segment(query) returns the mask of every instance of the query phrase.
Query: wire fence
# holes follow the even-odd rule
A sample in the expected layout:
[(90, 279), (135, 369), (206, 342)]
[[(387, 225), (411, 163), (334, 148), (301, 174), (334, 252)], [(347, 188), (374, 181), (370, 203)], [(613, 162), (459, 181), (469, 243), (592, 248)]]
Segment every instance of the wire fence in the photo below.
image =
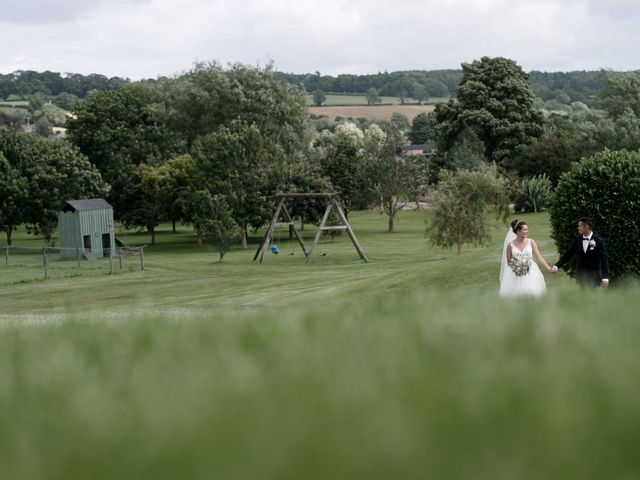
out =
[(136, 247), (117, 247), (113, 249), (104, 249), (99, 256), (79, 248), (36, 247), (12, 245), (0, 247), (0, 285), (19, 283), (25, 283), (41, 279), (47, 280), (52, 279), (79, 276), (113, 275), (118, 273), (144, 270), (144, 246)]

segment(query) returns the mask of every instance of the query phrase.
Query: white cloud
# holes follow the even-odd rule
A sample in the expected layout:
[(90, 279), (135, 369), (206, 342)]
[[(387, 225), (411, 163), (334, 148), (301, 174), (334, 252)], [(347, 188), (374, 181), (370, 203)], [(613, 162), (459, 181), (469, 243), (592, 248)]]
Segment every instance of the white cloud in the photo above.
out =
[(99, 0), (89, 3), (78, 0), (23, 0), (17, 9), (3, 7), (0, 0), (0, 10), (10, 14), (0, 17), (0, 72), (7, 73), (19, 69), (50, 70), (125, 76), (135, 78), (174, 74), (190, 68), (195, 60), (217, 59), (222, 62), (265, 63), (272, 59), (280, 70), (300, 72), (361, 73), (383, 70), (453, 68), (484, 55), (511, 57), (526, 69), (555, 70), (611, 68), (618, 69), (639, 69), (634, 50), (640, 39), (635, 27), (640, 16), (636, 2), (628, 0), (599, 1), (595, 0), (323, 0), (246, 0), (239, 2), (228, 0), (135, 0)]

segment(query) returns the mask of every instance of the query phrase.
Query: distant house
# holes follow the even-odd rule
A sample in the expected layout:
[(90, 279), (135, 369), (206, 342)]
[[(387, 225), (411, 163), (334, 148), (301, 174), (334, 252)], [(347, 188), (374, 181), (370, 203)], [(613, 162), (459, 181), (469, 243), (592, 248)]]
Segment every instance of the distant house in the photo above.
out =
[(55, 137), (62, 138), (66, 138), (67, 134), (67, 129), (63, 127), (52, 127), (51, 129), (52, 133)]
[(58, 216), (58, 226), (60, 237), (60, 245), (63, 258), (74, 259), (79, 254), (88, 259), (108, 257), (115, 255), (115, 241), (113, 213), (113, 207), (102, 198), (96, 199), (72, 200), (66, 201)]
[(406, 144), (401, 147), (401, 156), (413, 156), (422, 155), (431, 156), (437, 154), (437, 149), (435, 144)]

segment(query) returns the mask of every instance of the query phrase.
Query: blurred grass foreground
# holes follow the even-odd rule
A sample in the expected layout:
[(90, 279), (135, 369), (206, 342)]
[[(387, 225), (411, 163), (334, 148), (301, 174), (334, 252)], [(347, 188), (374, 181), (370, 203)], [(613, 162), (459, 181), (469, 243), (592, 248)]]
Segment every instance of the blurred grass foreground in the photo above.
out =
[[(64, 311), (45, 303), (73, 282), (83, 289), (92, 279), (76, 278), (6, 286), (0, 297), (4, 314), (0, 315), (0, 478), (9, 479), (41, 478), (268, 479), (640, 479), (640, 334), (638, 289), (634, 287), (582, 293), (567, 279), (558, 281), (544, 300), (503, 301), (482, 275), (469, 274), (468, 285), (447, 285), (461, 270), (454, 256), (443, 267), (413, 274), (408, 258), (404, 267), (410, 289), (376, 252), (376, 238), (387, 239), (384, 233), (367, 233), (366, 218), (360, 224), (363, 242), (374, 260), (365, 267), (356, 263), (353, 269), (388, 270), (388, 276), (378, 275), (355, 295), (335, 295), (332, 301), (309, 294), (301, 303), (262, 295), (263, 306), (222, 304), (201, 304), (193, 293), (189, 303), (154, 308), (151, 301), (110, 308), (108, 294), (88, 293), (99, 308), (88, 305)], [(269, 276), (284, 284), (287, 270), (303, 272), (311, 283), (330, 267), (298, 265), (280, 267), (272, 258)], [(143, 291), (156, 292), (163, 274), (159, 253), (155, 265), (151, 254), (149, 272), (130, 274)], [(494, 264), (494, 252), (481, 248), (467, 254), (474, 269)], [(24, 307), (24, 288), (36, 293), (31, 314)], [(92, 290), (110, 280), (103, 276), (90, 285)], [(541, 223), (537, 237), (544, 246), (544, 231)], [(332, 278), (341, 287), (339, 271)]]

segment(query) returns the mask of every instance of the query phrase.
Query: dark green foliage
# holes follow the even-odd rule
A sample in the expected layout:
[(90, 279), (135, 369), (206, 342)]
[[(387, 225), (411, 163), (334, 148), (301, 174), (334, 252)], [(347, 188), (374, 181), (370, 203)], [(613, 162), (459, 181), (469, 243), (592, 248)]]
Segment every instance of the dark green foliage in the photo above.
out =
[(263, 134), (255, 124), (247, 124), (240, 121), (234, 121), (228, 127), (222, 126), (215, 132), (200, 138), (194, 146), (193, 156), (200, 174), (201, 186), (213, 195), (219, 194), (223, 195), (231, 210), (233, 217), (243, 232), (243, 246), (246, 246), (248, 227), (258, 228), (268, 221), (273, 211), (273, 196), (283, 184), (286, 170), (285, 154), (282, 148), (274, 139)]
[(421, 113), (414, 118), (411, 124), (411, 128), (408, 134), (408, 138), (412, 144), (419, 144), (434, 143), (437, 139), (437, 124), (435, 114), (431, 112), (432, 113)]
[(509, 189), (507, 179), (500, 175), (495, 165), (483, 167), (475, 172), (461, 170), (456, 172), (442, 171), (442, 177), (435, 191), (431, 196), (433, 208), (433, 214), (427, 230), (427, 235), (433, 245), (445, 248), (457, 247), (457, 254), (461, 256), (463, 244), (481, 245), (486, 244), (490, 239), (490, 229), (492, 224), (489, 220), (489, 213), (494, 212), (498, 218), (505, 220), (510, 211), (509, 206)]
[(604, 87), (600, 93), (600, 105), (607, 111), (611, 117), (616, 118), (621, 116), (628, 111), (632, 112), (636, 117), (640, 117), (640, 74), (636, 73), (620, 73), (616, 74), (610, 73), (605, 75)]
[(326, 97), (325, 93), (321, 90), (315, 90), (313, 93), (313, 99), (314, 105), (319, 106), (320, 106), (326, 101)]
[(192, 221), (198, 235), (215, 248), (219, 255), (219, 261), (222, 262), (224, 256), (234, 244), (240, 240), (242, 232), (233, 218), (230, 208), (223, 196), (219, 195), (211, 195), (209, 191), (205, 190), (199, 190), (191, 195), (190, 200), (192, 207)]
[(528, 85), (528, 77), (514, 61), (508, 59), (484, 57), (469, 64), (463, 64), (463, 77), (458, 90), (458, 99), (436, 106), (436, 116), (439, 126), (439, 149), (444, 152), (449, 150), (462, 132), (468, 128), (473, 129), (484, 144), (488, 159), (500, 164), (513, 155), (521, 145), (526, 145), (542, 134), (543, 116), (534, 106), (534, 97)]
[(159, 92), (149, 87), (138, 85), (122, 88), (116, 91), (107, 91), (95, 93), (76, 107), (77, 118), (68, 121), (68, 130), (69, 140), (81, 150), (100, 171), (103, 177), (112, 187), (111, 193), (108, 199), (113, 206), (115, 216), (126, 225), (148, 228), (150, 224), (145, 205), (147, 201), (140, 184), (141, 178), (139, 169), (143, 165), (155, 165), (163, 162), (184, 148), (168, 128), (160, 122), (154, 106), (160, 99)]
[[(552, 230), (552, 236), (560, 252), (564, 252), (570, 245), (577, 233), (576, 229), (579, 218), (586, 216), (594, 220), (596, 233), (605, 239), (609, 255), (611, 278), (619, 278), (629, 274), (640, 275), (640, 244), (637, 239), (640, 238), (640, 223), (637, 218), (640, 211), (640, 152), (618, 151), (604, 151), (580, 162), (561, 178), (550, 210)], [(567, 270), (574, 275), (574, 266), (570, 265)]]
[(5, 158), (0, 163), (0, 173), (3, 177), (0, 181), (0, 230), (6, 231), (8, 243), (11, 239), (9, 234), (18, 224), (26, 224), (32, 233), (43, 235), (49, 241), (57, 225), (57, 215), (65, 200), (101, 196), (108, 194), (109, 187), (102, 179), (98, 170), (74, 147), (63, 141), (48, 141), (33, 135), (20, 134), (5, 128), (0, 128), (0, 158)]

